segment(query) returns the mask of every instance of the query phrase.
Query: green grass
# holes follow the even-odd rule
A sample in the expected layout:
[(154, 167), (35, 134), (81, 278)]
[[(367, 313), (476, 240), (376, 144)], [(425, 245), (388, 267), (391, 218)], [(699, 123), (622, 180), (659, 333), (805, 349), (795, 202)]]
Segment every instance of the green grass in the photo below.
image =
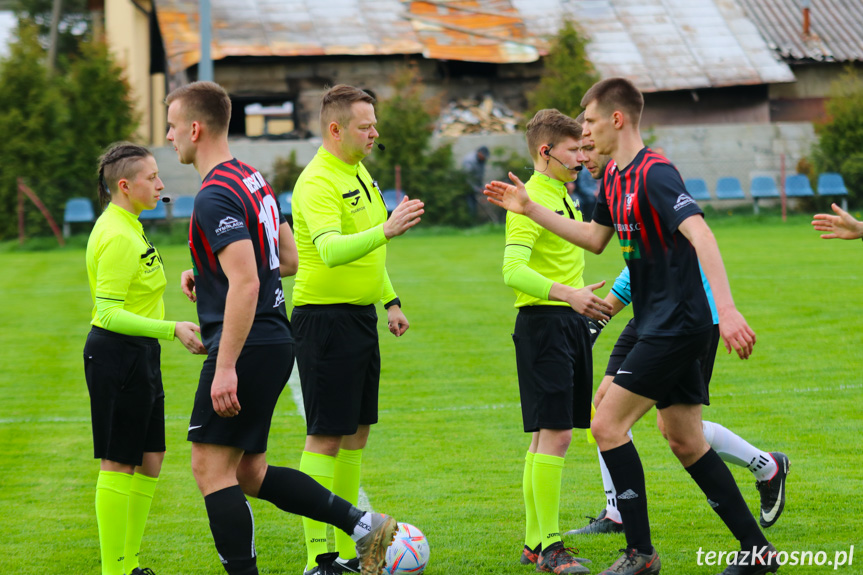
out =
[[(513, 295), (500, 278), (504, 235), (499, 227), (465, 232), (423, 231), (392, 242), (388, 267), (412, 327), (402, 339), (392, 338), (381, 321), (382, 360), (381, 415), (365, 454), (363, 484), (373, 506), (423, 529), (432, 546), (429, 575), (522, 574), (532, 571), (517, 563), (523, 537), (522, 466), (528, 438), (522, 431), (511, 332), (515, 317)], [(754, 356), (746, 362), (720, 353), (712, 386), (713, 402), (704, 417), (725, 425), (761, 448), (787, 452), (792, 462), (785, 515), (766, 534), (779, 549), (836, 552), (856, 545), (855, 565), (838, 569), (845, 573), (863, 573), (863, 477), (859, 436), (863, 423), (863, 246), (859, 242), (821, 241), (803, 216), (791, 216), (785, 224), (776, 217), (712, 218), (737, 303), (759, 337)], [(82, 350), (91, 312), (81, 241), (71, 248), (51, 251), (1, 250), (3, 310), (0, 314), (0, 446), (0, 516), (3, 520), (0, 574), (99, 573), (99, 553), (93, 503), (98, 464), (92, 459), (88, 399), (83, 373)], [(185, 431), (201, 362), (176, 343), (163, 344), (168, 453), (144, 541), (143, 562), (160, 574), (195, 575), (224, 573), (213, 548), (203, 504), (191, 474)], [(664, 575), (714, 573), (720, 569), (696, 566), (696, 550), (733, 550), (735, 542), (658, 435), (652, 412), (634, 427), (635, 440), (645, 466), (654, 542), (662, 555)], [(564, 530), (583, 525), (605, 503), (594, 449), (576, 432), (564, 471), (561, 526)], [(254, 500), (261, 573), (300, 575), (305, 559), (300, 520)], [(304, 438), (304, 424), (287, 392), (279, 404), (270, 439), (269, 459), (272, 464), (297, 466)], [(190, 258), (184, 246), (160, 244), (169, 275), (168, 316), (195, 321), (195, 310), (176, 289), (178, 275)], [(566, 540), (592, 560), (594, 573), (606, 567), (625, 543), (621, 535)], [(586, 281), (614, 280), (623, 263), (613, 244), (602, 256), (588, 255)], [(612, 345), (629, 316), (628, 310), (610, 324), (595, 347), (595, 382), (599, 380)], [(736, 467), (732, 470), (751, 509), (757, 510), (757, 495), (750, 472)], [(780, 573), (827, 573), (831, 566), (785, 568)]]

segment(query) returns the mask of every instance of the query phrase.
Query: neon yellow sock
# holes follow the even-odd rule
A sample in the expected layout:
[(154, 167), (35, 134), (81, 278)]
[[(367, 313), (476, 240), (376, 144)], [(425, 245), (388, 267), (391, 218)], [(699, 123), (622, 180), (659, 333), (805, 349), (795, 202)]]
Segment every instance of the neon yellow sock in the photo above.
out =
[[(300, 463), (299, 470), (313, 478), (325, 488), (332, 491), (336, 458), (331, 456), (311, 452), (303, 451)], [(306, 570), (314, 568), (317, 564), (316, 559), (317, 555), (328, 552), (327, 535), (327, 524), (304, 517), (302, 520), (307, 551), (307, 563)]]
[(559, 510), (561, 483), (565, 458), (551, 455), (536, 453), (534, 457), (532, 482), (533, 480), (534, 498), (543, 549), (556, 542), (561, 541), (559, 529)]
[(130, 573), (139, 566), (138, 557), (140, 550), (143, 535), (158, 479), (137, 473), (132, 478), (130, 486), (124, 557), (124, 563), (125, 573)]
[(523, 493), (526, 512), (525, 545), (533, 551), (541, 541), (540, 529), (536, 511), (536, 507), (534, 499), (533, 482), (533, 476), (534, 454), (528, 451), (525, 457), (525, 463), (523, 477)]
[(132, 479), (132, 475), (120, 472), (100, 471), (97, 481), (95, 503), (101, 553), (102, 575), (124, 575), (124, 561), (123, 557), (129, 501), (130, 486)]
[[(351, 450), (341, 449), (336, 459), (333, 483), (333, 492), (354, 505), (358, 505), (362, 456), (362, 450)], [(356, 557), (355, 543), (349, 535), (340, 529), (334, 529), (336, 550), (343, 559), (350, 559)]]

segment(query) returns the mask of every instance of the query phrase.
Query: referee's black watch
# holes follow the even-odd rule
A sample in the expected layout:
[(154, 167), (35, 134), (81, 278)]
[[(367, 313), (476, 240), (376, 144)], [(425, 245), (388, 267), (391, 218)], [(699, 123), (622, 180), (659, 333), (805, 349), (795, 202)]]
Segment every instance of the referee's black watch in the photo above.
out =
[(397, 297), (383, 305), (386, 310), (393, 306), (397, 306), (401, 307), (401, 303), (400, 299)]

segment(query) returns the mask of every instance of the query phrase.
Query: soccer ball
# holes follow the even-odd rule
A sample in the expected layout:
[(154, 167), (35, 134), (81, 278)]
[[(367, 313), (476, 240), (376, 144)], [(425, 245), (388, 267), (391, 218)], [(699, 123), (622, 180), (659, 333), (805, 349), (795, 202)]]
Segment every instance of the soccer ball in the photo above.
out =
[(390, 575), (421, 575), (428, 563), (430, 551), (428, 541), (422, 532), (415, 526), (405, 523), (400, 523), (392, 544), (387, 551), (385, 572)]

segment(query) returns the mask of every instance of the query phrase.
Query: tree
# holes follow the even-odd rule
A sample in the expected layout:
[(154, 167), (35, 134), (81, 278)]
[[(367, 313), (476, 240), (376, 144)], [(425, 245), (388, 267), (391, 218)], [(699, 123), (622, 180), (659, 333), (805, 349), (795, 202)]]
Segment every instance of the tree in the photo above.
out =
[(376, 152), (368, 164), (371, 174), (376, 177), (382, 190), (394, 188), (396, 165), (401, 171), (401, 190), (411, 197), (422, 199), (425, 204), (424, 223), (441, 225), (464, 226), (471, 224), (464, 195), (468, 193), (469, 187), (464, 173), (453, 166), (452, 146), (447, 144), (432, 150), (433, 120), (432, 111), (422, 97), (422, 82), (415, 67), (408, 67), (393, 78), (394, 97), (378, 103), (376, 113), (381, 140), (386, 143), (386, 152)]
[[(88, 8), (88, 0), (63, 0), (60, 24), (58, 31), (58, 45), (57, 53), (64, 61), (66, 57), (79, 53), (80, 47), (91, 27), (91, 20)], [(35, 24), (40, 37), (47, 46), (49, 36), (52, 17), (53, 0), (14, 0), (15, 10), (20, 20), (26, 20)]]
[(863, 198), (863, 79), (855, 69), (850, 67), (831, 85), (830, 98), (826, 105), (829, 119), (824, 123), (816, 125), (816, 133), (820, 136), (813, 152), (814, 163), (818, 172), (838, 172), (842, 175), (851, 196), (858, 201)]
[(581, 101), (583, 96), (590, 87), (600, 79), (595, 69), (587, 57), (586, 50), (587, 40), (580, 34), (571, 21), (565, 21), (552, 43), (548, 55), (543, 59), (544, 66), (541, 79), (537, 87), (527, 94), (531, 118), (540, 109), (555, 108), (565, 114), (575, 117), (581, 112)]
[[(0, 129), (4, 135), (0, 142), (0, 206), (0, 240), (16, 234), (17, 177), (22, 177), (41, 199), (57, 221), (61, 221), (66, 200), (78, 196), (96, 198), (96, 161), (103, 149), (113, 141), (127, 139), (133, 134), (137, 124), (133, 111), (129, 88), (103, 41), (88, 39), (81, 43), (79, 55), (69, 58), (66, 75), (49, 75), (45, 67), (46, 52), (39, 40), (38, 27), (21, 20), (18, 32), (19, 40), (11, 46), (9, 58), (0, 64)], [(47, 233), (47, 224), (36, 210), (27, 208), (27, 234)]]

